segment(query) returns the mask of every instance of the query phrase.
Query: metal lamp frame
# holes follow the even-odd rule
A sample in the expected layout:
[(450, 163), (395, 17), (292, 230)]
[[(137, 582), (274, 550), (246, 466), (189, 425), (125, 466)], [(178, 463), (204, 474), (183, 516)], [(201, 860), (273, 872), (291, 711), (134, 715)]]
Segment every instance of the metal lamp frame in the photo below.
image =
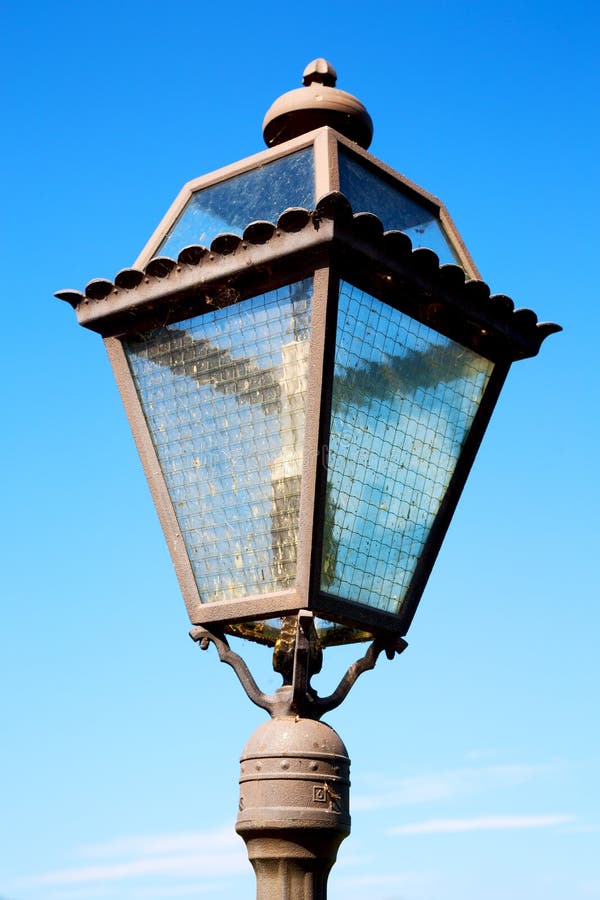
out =
[[(561, 328), (551, 323), (539, 323), (531, 310), (516, 310), (509, 297), (489, 294), (443, 203), (327, 125), (186, 184), (133, 266), (118, 273), (113, 280), (93, 279), (84, 291), (58, 291), (57, 296), (74, 306), (79, 323), (103, 337), (175, 567), (192, 626), (191, 637), (205, 650), (213, 643), (222, 662), (232, 666), (250, 700), (273, 717), (256, 731), (242, 751), (237, 831), (243, 838), (257, 876), (257, 900), (326, 899), (328, 875), (340, 844), (350, 831), (348, 754), (337, 734), (318, 719), (342, 703), (360, 674), (373, 668), (383, 650), (390, 660), (407, 647), (402, 635), (408, 630), (512, 361), (536, 355), (545, 337)], [(311, 317), (295, 582), (291, 590), (203, 604), (122, 343), (127, 337), (194, 317), (312, 277)], [(492, 372), (398, 615), (322, 591), (321, 580), (330, 431), (338, 305), (342, 280), (494, 363)], [(308, 148), (313, 148), (315, 209), (284, 209), (276, 222), (251, 221), (241, 234), (217, 234), (209, 248), (195, 245), (182, 248), (176, 260), (156, 255), (195, 193)], [(264, 121), (267, 144), (296, 133), (307, 124), (333, 123), (368, 146), (372, 121), (356, 97), (334, 90), (337, 75), (329, 62), (319, 58), (305, 68), (302, 89), (288, 93), (274, 104)], [(340, 152), (349, 156), (431, 213), (459, 264), (443, 265), (430, 249), (415, 249), (403, 231), (388, 231), (372, 212), (354, 210), (340, 191)], [(243, 624), (282, 616), (283, 621), (273, 654), (274, 669), (283, 676), (283, 685), (271, 696), (261, 691), (242, 658), (231, 650), (225, 635)], [(331, 696), (320, 698), (309, 683), (323, 662), (315, 615), (339, 623), (338, 642), (373, 637), (370, 648), (350, 667)]]

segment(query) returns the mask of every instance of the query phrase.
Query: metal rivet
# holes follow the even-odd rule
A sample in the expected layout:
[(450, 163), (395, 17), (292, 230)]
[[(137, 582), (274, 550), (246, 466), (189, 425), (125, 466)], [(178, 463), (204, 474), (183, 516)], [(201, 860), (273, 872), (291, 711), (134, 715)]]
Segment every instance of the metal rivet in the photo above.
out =
[(286, 760), (285, 760), (281, 762), (281, 769), (285, 770), (289, 769), (289, 762)]

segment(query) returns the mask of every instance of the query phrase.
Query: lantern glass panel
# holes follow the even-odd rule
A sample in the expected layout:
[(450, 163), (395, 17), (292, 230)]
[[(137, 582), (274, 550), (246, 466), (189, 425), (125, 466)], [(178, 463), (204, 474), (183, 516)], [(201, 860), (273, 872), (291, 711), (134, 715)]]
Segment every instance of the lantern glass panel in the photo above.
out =
[(210, 603), (285, 590), (293, 586), (296, 574), (296, 550), (303, 442), (312, 281), (307, 280), (123, 340), (129, 364), (203, 603)]
[(313, 148), (309, 147), (274, 161), (199, 190), (194, 193), (167, 236), (157, 249), (154, 255), (169, 256), (175, 259), (183, 247), (193, 244), (209, 246), (215, 236), (222, 233), (234, 233), (242, 236), (244, 228), (253, 221), (262, 220), (275, 222), (282, 211), (290, 207), (315, 208), (314, 167)]
[(348, 199), (355, 213), (365, 211), (375, 214), (382, 222), (385, 230), (401, 230), (409, 236), (414, 247), (426, 247), (433, 250), (438, 256), (442, 264), (460, 262), (450, 245), (436, 214), (429, 205), (419, 202), (417, 198), (361, 163), (358, 159), (339, 150), (339, 165), (340, 190)]
[(328, 474), (321, 581), (322, 591), (398, 614), (434, 522), (494, 366), (488, 360), (352, 286), (342, 282), (340, 287), (329, 448)]

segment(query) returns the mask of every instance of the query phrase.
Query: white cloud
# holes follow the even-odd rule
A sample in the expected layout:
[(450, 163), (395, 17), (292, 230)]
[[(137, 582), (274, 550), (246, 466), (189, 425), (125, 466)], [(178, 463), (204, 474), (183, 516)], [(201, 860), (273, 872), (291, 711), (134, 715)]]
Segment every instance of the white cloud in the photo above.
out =
[[(38, 885), (68, 884), (123, 880), (151, 875), (174, 875), (181, 877), (214, 875), (224, 871), (229, 871), (233, 868), (242, 868), (236, 854), (218, 853), (211, 852), (188, 855), (178, 854), (153, 858), (136, 859), (119, 862), (69, 868), (40, 874), (32, 879)], [(243, 868), (248, 862), (242, 858)]]
[[(198, 881), (192, 884), (176, 886), (170, 884), (168, 890), (169, 899), (183, 897), (196, 897), (200, 894), (206, 894), (211, 896), (217, 891), (227, 890), (230, 886), (230, 882), (224, 880), (219, 883), (202, 881), (200, 884)], [(164, 900), (165, 896), (165, 892), (164, 887), (144, 887), (139, 889), (135, 893), (128, 895), (134, 900), (149, 900), (152, 898), (160, 900)], [(252, 880), (252, 871), (248, 864), (246, 875), (249, 882)]]
[(527, 764), (506, 764), (481, 767), (470, 767), (392, 780), (375, 775), (361, 779), (361, 786), (372, 784), (373, 790), (368, 793), (360, 793), (351, 800), (353, 811), (376, 810), (412, 804), (427, 803), (502, 788), (518, 786), (550, 771), (550, 766), (535, 766)]
[(80, 852), (81, 856), (88, 859), (102, 859), (134, 855), (139, 856), (153, 856), (174, 853), (201, 852), (229, 850), (240, 842), (231, 825), (208, 832), (187, 832), (153, 835), (125, 836), (100, 844), (83, 847)]
[[(95, 862), (36, 874), (19, 880), (17, 887), (34, 887), (63, 888), (82, 886), (92, 896), (109, 896), (106, 892), (110, 886), (125, 881), (129, 884), (149, 876), (178, 880), (196, 878), (203, 880), (227, 877), (250, 870), (244, 845), (232, 828), (204, 832), (120, 837), (103, 844), (86, 848), (78, 855)], [(162, 889), (163, 896), (188, 896), (189, 891), (185, 884)], [(153, 896), (151, 889), (141, 886), (135, 896)]]
[(56, 892), (52, 887), (48, 892), (44, 892), (44, 900), (109, 900), (116, 897), (118, 893), (118, 888), (104, 885), (99, 886), (68, 888), (60, 887)]
[[(185, 897), (196, 897), (200, 895), (207, 895), (211, 897), (223, 891), (228, 891), (228, 897), (235, 891), (232, 880), (213, 881), (204, 879), (184, 884), (176, 884), (172, 882), (156, 886), (127, 884), (126, 891), (128, 900), (164, 900), (167, 895), (169, 900)], [(113, 886), (107, 885), (69, 888), (61, 887), (57, 889), (52, 888), (44, 894), (45, 900), (109, 900), (123, 897), (123, 886), (118, 884)]]
[(389, 833), (394, 835), (427, 834), (445, 834), (491, 830), (504, 830), (542, 828), (567, 824), (574, 821), (574, 817), (570, 815), (557, 814), (555, 815), (509, 816), (490, 816), (470, 818), (434, 819), (421, 822), (408, 824), (390, 829)]

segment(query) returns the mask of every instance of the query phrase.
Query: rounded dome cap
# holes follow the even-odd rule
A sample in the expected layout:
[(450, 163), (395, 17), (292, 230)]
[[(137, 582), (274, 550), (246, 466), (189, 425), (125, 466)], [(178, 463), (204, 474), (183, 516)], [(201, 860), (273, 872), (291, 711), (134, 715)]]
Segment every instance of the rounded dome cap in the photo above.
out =
[(323, 126), (329, 126), (366, 149), (371, 143), (373, 132), (372, 120), (363, 104), (354, 96), (335, 87), (337, 76), (335, 69), (326, 59), (318, 58), (307, 65), (303, 74), (303, 87), (285, 93), (274, 102), (266, 114), (263, 124), (263, 135), (267, 146), (271, 147)]

